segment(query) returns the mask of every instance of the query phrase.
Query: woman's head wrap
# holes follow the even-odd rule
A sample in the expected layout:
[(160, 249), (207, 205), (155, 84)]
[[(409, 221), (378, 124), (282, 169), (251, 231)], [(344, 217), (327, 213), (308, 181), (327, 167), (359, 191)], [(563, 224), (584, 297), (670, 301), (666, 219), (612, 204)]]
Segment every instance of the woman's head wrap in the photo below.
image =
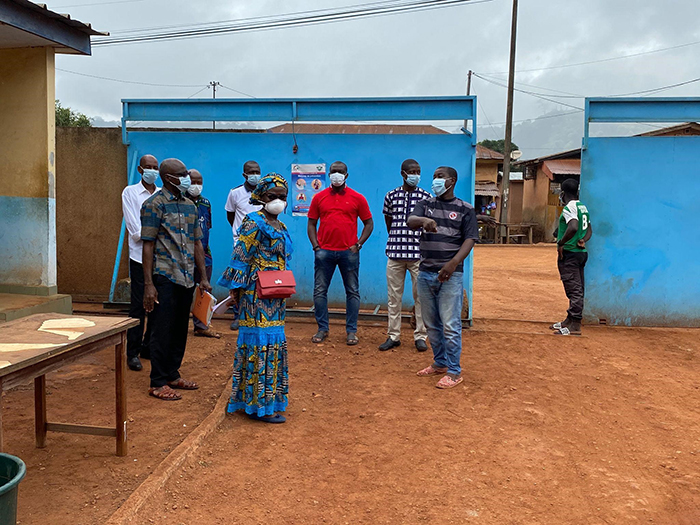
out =
[(288, 190), (288, 183), (280, 174), (273, 172), (266, 175), (260, 179), (256, 187), (252, 193), (250, 199), (250, 204), (263, 205), (262, 197), (268, 190), (274, 187), (283, 187)]

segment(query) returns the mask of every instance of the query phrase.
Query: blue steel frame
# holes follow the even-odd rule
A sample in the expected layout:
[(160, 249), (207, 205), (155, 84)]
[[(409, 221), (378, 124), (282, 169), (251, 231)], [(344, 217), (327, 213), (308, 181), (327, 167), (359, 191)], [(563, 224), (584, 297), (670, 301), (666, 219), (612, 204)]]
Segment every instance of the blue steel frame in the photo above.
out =
[[(123, 99), (122, 138), (125, 145), (130, 145), (128, 126), (130, 122), (209, 122), (213, 121), (280, 122), (410, 121), (430, 121), (447, 120), (464, 121), (462, 131), (470, 140), (471, 146), (476, 147), (477, 108), (475, 96), (450, 96), (442, 97), (363, 98), (291, 99), (229, 99), (203, 100), (181, 99)], [(125, 223), (122, 222), (120, 241), (116, 258), (110, 292), (110, 302), (114, 302), (114, 297), (125, 232)], [(469, 320), (472, 320), (472, 257), (468, 257), (469, 277), (465, 283), (469, 304)], [(135, 163), (139, 152), (130, 152), (129, 167), (129, 184), (134, 183), (137, 179)], [(474, 203), (474, 186), (472, 181), (469, 190), (469, 201)], [(473, 154), (471, 170), (474, 176), (476, 156)], [(467, 122), (472, 122), (471, 131), (467, 130)]]
[(670, 122), (677, 122), (700, 121), (700, 98), (696, 97), (678, 98), (666, 98), (662, 97), (650, 98), (614, 98), (594, 97), (585, 99), (585, 117), (584, 126), (583, 149), (587, 147), (588, 143), (590, 122), (609, 123)]

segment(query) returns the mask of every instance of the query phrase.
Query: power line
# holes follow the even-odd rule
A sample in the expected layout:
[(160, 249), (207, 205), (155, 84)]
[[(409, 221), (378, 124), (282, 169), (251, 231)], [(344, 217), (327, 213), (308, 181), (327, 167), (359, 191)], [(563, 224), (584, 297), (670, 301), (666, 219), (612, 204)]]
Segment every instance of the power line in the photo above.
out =
[[(514, 88), (514, 90), (540, 99), (548, 101), (555, 104), (561, 105), (575, 109), (579, 111), (584, 111), (584, 109), (570, 104), (552, 99), (535, 92)], [(473, 75), (489, 83), (502, 87), (506, 88), (508, 87), (504, 84), (491, 80), (476, 73)]]
[(329, 11), (323, 14), (308, 16), (299, 16), (296, 12), (265, 22), (240, 23), (229, 25), (223, 25), (179, 31), (158, 33), (152, 31), (148, 33), (129, 37), (108, 37), (101, 39), (94, 39), (93, 46), (114, 45), (194, 38), (246, 31), (272, 30), (293, 27), (323, 24), (379, 16), (452, 7), (462, 4), (475, 4), (489, 2), (494, 0), (413, 0), (400, 2), (386, 2), (378, 8), (376, 3), (369, 8), (353, 9), (345, 8)]
[[(620, 60), (646, 55), (697, 45), (700, 44), (700, 40), (687, 43), (646, 51), (629, 54), (625, 55), (621, 55), (600, 59), (581, 62), (549, 66), (541, 68), (523, 69), (516, 70), (518, 73), (535, 72), (574, 67)], [(496, 72), (486, 73), (489, 74), (502, 75), (508, 72), (500, 71), (502, 72)]]
[(238, 94), (239, 94), (252, 98), (256, 98), (255, 96), (238, 90), (231, 88), (221, 84), (219, 84), (219, 87), (229, 90)]
[(206, 85), (191, 95), (187, 97), (188, 99), (192, 98), (201, 92), (210, 87), (209, 85)]
[(89, 3), (51, 6), (51, 10), (67, 8), (78, 7), (99, 6), (111, 4), (119, 4), (141, 2), (145, 0), (113, 0), (115, 1), (99, 2)]
[(156, 87), (168, 87), (187, 88), (191, 88), (200, 87), (201, 84), (184, 85), (166, 84), (151, 83), (138, 81), (132, 81), (88, 74), (63, 69), (59, 68), (54, 68), (58, 71), (86, 77), (109, 81), (128, 84), (141, 85)]

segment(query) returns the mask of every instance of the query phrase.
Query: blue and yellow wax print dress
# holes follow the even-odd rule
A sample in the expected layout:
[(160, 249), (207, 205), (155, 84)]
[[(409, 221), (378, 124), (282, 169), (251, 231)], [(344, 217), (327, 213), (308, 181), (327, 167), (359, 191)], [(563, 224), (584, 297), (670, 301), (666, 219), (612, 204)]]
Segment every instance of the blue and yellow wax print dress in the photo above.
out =
[(245, 217), (239, 231), (239, 238), (234, 248), (230, 265), (218, 281), (219, 285), (232, 289), (241, 288), (240, 302), (239, 333), (233, 368), (232, 392), (227, 410), (230, 414), (242, 409), (248, 414), (265, 416), (286, 410), (288, 402), (288, 372), (287, 343), (284, 330), (286, 301), (282, 299), (263, 299), (258, 297), (256, 291), (256, 277), (258, 271), (285, 270), (292, 253), (292, 243), (285, 225), (280, 222), (279, 229), (274, 228), (266, 221), (263, 212), (253, 212)]

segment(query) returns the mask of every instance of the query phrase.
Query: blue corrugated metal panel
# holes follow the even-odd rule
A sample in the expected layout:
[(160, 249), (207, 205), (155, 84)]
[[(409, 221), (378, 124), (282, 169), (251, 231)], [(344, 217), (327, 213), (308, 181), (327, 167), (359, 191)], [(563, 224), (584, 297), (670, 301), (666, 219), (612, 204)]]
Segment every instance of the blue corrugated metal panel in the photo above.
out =
[[(365, 195), (368, 200), (375, 222), (375, 232), (362, 250), (360, 276), (362, 303), (368, 307), (386, 303), (386, 258), (384, 251), (387, 236), (382, 213), (383, 200), (386, 192), (402, 184), (400, 166), (402, 161), (411, 156), (420, 162), (423, 172), (422, 188), (430, 188), (433, 170), (440, 165), (452, 165), (459, 171), (458, 196), (473, 203), (475, 149), (469, 137), (463, 134), (445, 135), (297, 135), (298, 155), (292, 154), (293, 138), (291, 134), (256, 134), (200, 132), (152, 132), (130, 131), (130, 149), (153, 154), (161, 160), (168, 157), (179, 157), (188, 167), (200, 170), (204, 178), (204, 195), (212, 201), (214, 226), (210, 238), (214, 262), (214, 282), (228, 264), (232, 247), (232, 232), (227, 222), (224, 207), (229, 190), (243, 183), (242, 164), (252, 158), (260, 163), (263, 173), (277, 171), (289, 179), (292, 163), (326, 163), (328, 167), (335, 159), (347, 162), (349, 170), (349, 186)], [(290, 230), (295, 246), (292, 267), (298, 283), (298, 293), (293, 300), (311, 304), (313, 291), (313, 253), (306, 234), (307, 219), (286, 214), (281, 217)], [(332, 304), (344, 307), (345, 297), (340, 276), (337, 272), (328, 296)], [(465, 276), (465, 287), (471, 300), (472, 274), (470, 258)], [(410, 283), (407, 284), (404, 304), (411, 304)], [(216, 296), (222, 297), (226, 291), (215, 287)]]
[[(587, 148), (582, 151), (581, 182), (581, 199), (590, 210), (593, 237), (589, 244), (589, 262), (586, 268), (586, 317), (593, 320), (606, 319), (609, 324), (635, 326), (700, 326), (700, 245), (695, 240), (693, 221), (700, 213), (700, 169), (695, 161), (700, 154), (700, 136), (666, 137), (588, 138)], [(591, 99), (587, 101), (586, 136), (589, 121), (658, 121), (681, 122), (700, 119), (700, 99)]]

